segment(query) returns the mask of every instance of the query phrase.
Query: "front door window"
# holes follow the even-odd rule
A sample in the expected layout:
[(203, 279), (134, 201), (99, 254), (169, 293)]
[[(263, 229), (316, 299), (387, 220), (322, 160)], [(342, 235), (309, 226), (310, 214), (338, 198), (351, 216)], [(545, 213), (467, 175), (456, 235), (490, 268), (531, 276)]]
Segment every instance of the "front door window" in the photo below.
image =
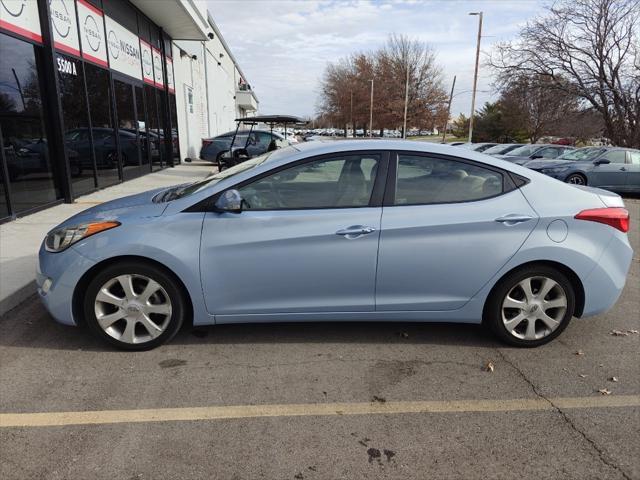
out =
[(240, 189), (240, 193), (245, 201), (246, 209), (255, 210), (323, 209), (330, 208), (363, 207), (368, 206), (373, 190), (375, 175), (380, 158), (374, 154), (350, 155), (304, 163), (278, 172), (258, 180)]

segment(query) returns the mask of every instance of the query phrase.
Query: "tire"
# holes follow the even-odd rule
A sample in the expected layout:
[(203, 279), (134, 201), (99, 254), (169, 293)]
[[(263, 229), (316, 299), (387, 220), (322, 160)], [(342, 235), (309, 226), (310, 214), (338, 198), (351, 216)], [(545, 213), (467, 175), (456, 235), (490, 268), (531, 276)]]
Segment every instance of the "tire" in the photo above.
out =
[(581, 185), (586, 186), (587, 184), (587, 180), (585, 176), (581, 174), (577, 173), (576, 173), (569, 175), (565, 180), (566, 183), (577, 185)]
[[(562, 333), (569, 323), (575, 310), (575, 292), (571, 283), (563, 273), (552, 267), (545, 265), (531, 265), (515, 271), (504, 277), (494, 288), (485, 305), (484, 314), (484, 321), (497, 337), (507, 344), (518, 347), (535, 347), (548, 343)], [(547, 291), (542, 299), (540, 295), (543, 288)], [(524, 291), (528, 283), (530, 293)]]
[(92, 333), (112, 345), (123, 350), (149, 350), (169, 341), (178, 331), (184, 321), (186, 309), (185, 299), (177, 279), (163, 269), (148, 263), (136, 261), (128, 261), (106, 267), (91, 279), (87, 287), (83, 301), (84, 318)]

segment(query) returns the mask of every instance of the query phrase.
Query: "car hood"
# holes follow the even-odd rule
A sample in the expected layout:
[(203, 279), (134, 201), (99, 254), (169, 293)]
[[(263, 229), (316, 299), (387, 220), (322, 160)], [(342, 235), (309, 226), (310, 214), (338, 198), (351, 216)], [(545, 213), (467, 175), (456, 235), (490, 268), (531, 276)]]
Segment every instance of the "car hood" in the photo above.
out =
[(522, 165), (527, 162), (531, 160), (530, 157), (526, 156), (504, 155), (496, 156), (496, 158), (498, 158), (520, 165)]
[(57, 228), (69, 225), (75, 225), (89, 221), (100, 220), (116, 220), (121, 221), (132, 218), (154, 217), (162, 215), (168, 204), (164, 202), (153, 203), (153, 198), (159, 193), (167, 189), (167, 186), (105, 202), (97, 205), (81, 212), (69, 218), (55, 228)]
[(532, 160), (524, 164), (526, 167), (537, 170), (545, 168), (569, 167), (573, 166), (578, 162), (569, 160)]

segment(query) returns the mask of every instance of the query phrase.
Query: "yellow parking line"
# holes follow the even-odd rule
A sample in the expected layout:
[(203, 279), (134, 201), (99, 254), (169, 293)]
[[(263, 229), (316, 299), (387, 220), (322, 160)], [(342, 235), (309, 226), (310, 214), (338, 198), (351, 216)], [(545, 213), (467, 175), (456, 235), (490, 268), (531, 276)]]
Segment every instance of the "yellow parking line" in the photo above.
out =
[[(548, 411), (554, 408), (547, 400), (538, 399), (430, 401), (405, 401), (378, 403), (342, 403), (221, 406), (124, 410), (24, 413), (0, 413), (0, 428), (106, 424), (125, 423), (212, 420), (273, 417), (357, 415), (425, 413), (482, 412), (525, 411)], [(557, 407), (565, 409), (625, 407), (640, 407), (640, 395), (619, 395), (621, 396), (563, 397), (549, 399)]]

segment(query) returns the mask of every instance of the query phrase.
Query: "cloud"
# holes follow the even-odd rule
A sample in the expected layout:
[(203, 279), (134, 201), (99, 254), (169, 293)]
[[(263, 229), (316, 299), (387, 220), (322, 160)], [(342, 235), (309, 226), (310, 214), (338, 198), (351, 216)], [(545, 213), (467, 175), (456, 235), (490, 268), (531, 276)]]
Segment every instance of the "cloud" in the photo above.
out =
[[(468, 16), (467, 12), (484, 10), (482, 50), (489, 51), (492, 43), (514, 37), (523, 22), (541, 12), (541, 2), (531, 0), (471, 1), (395, 1), (375, 2), (353, 1), (322, 1), (208, 0), (208, 7), (259, 99), (261, 113), (284, 113), (305, 116), (314, 114), (321, 76), (327, 64), (356, 52), (374, 50), (383, 45), (391, 33), (401, 33), (431, 44), (437, 53), (438, 62), (442, 66), (446, 90), (450, 88), (453, 76), (457, 75), (456, 91), (451, 114), (469, 111), (474, 65), (478, 17)], [(477, 106), (492, 99), (490, 71), (481, 68), (478, 83)]]

